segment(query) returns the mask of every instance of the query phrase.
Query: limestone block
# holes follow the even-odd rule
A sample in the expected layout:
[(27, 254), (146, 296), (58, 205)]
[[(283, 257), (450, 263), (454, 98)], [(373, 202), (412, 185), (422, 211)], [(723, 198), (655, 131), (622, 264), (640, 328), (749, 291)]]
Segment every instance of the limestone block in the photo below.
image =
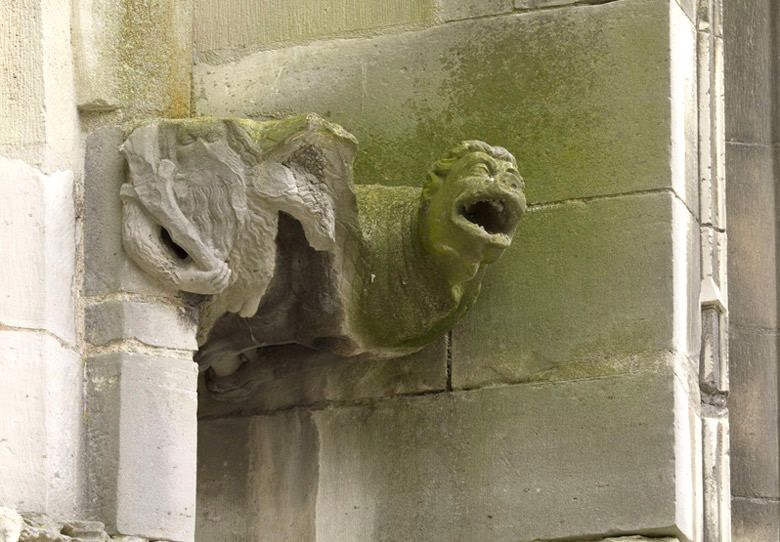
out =
[(677, 1), (669, 1), (669, 28), (670, 54), (669, 63), (670, 75), (671, 143), (670, 154), (672, 184), (673, 188), (685, 201), (689, 209), (698, 216), (699, 211), (698, 132), (698, 96), (697, 33), (691, 19)]
[(513, 382), (544, 379), (563, 379), (630, 372), (643, 362), (638, 353), (673, 348), (674, 325), (670, 317), (675, 311), (673, 216), (674, 198), (667, 194), (615, 198), (532, 209), (524, 218), (513, 245), (487, 276), (479, 300), (455, 331), (453, 341), (453, 386), (470, 388), (496, 382)]
[[(726, 96), (726, 140), (766, 144), (772, 142), (772, 115), (766, 112), (772, 111), (772, 89), (774, 85), (772, 78), (772, 2), (768, 0), (757, 0), (753, 1), (724, 1), (724, 10), (725, 32), (730, 46), (725, 48), (725, 84), (729, 90)], [(747, 34), (751, 39), (743, 39)]]
[(738, 327), (732, 323), (729, 334), (731, 390), (729, 400), (730, 414), (735, 422), (731, 424), (732, 489), (735, 496), (780, 498), (780, 477), (778, 462), (778, 411), (777, 396), (778, 382), (777, 345), (778, 337), (777, 332)]
[(244, 411), (266, 412), (297, 406), (313, 405), (336, 401), (351, 401), (443, 390), (446, 386), (447, 375), (446, 340), (442, 337), (427, 348), (417, 353), (400, 358), (386, 359), (347, 359), (323, 353), (305, 358), (295, 357), (274, 360), (265, 367), (252, 392), (245, 400), (237, 403), (215, 400), (205, 387), (205, 382), (201, 381), (199, 399), (199, 416), (220, 416), (233, 412)]
[(290, 112), (318, 111), (346, 127), (361, 143), (355, 171), (356, 182), (391, 184), (420, 184), (430, 163), (456, 141), (477, 136), (514, 152), (526, 181), (529, 201), (536, 202), (671, 187), (670, 154), (670, 38), (668, 1), (638, 0), (577, 9), (549, 10), (458, 22), (419, 31), (364, 39), (340, 40), (254, 53), (232, 62), (197, 64), (194, 69), (194, 93), (200, 115), (259, 116)]
[(23, 523), (22, 517), (15, 511), (11, 509), (3, 507), (0, 507), (0, 542), (17, 542), (20, 534)]
[(737, 497), (732, 500), (733, 531), (732, 538), (734, 542), (773, 542), (780, 539), (780, 502), (773, 500), (749, 499)]
[(86, 307), (85, 322), (85, 336), (90, 345), (99, 346), (125, 339), (134, 339), (147, 345), (193, 351), (197, 350), (196, 331), (196, 317), (193, 309), (187, 310), (182, 307), (157, 301), (106, 300)]
[(75, 222), (73, 202), (73, 176), (71, 171), (62, 171), (47, 175), (19, 160), (0, 158), (0, 229), (0, 242), (4, 256), (0, 261), (0, 275), (4, 284), (0, 296), (0, 325), (47, 330), (65, 342), (73, 343), (75, 339), (74, 309), (72, 288), (75, 265)]
[[(416, 540), (438, 541), (463, 540), (526, 541), (616, 530), (627, 532), (655, 529), (672, 533), (676, 525), (690, 534), (677, 520), (693, 502), (679, 500), (679, 486), (691, 482), (675, 476), (675, 468), (691, 459), (675, 446), (671, 382), (666, 378), (642, 376), (532, 387), (498, 389), (385, 403), (368, 408), (329, 410), (315, 413), (320, 449), (317, 525), (317, 541)], [(549, 521), (549, 510), (555, 510), (557, 521)], [(638, 501), (642, 503), (642, 515), (636, 513)]]
[[(318, 434), (310, 413), (296, 410), (270, 417), (226, 419), (201, 422), (199, 441), (199, 496), (197, 541), (220, 540), (230, 533), (230, 539), (239, 542), (275, 542), (279, 540), (294, 540), (298, 542), (313, 542), (320, 539), (315, 531), (316, 500), (318, 480)], [(228, 451), (220, 442), (235, 443)]]
[(438, 18), (444, 21), (450, 21), (490, 15), (494, 15), (511, 12), (513, 9), (513, 4), (512, 0), (438, 0)]
[(5, 413), (0, 418), (0, 506), (7, 506), (20, 510), (36, 510), (63, 517), (79, 516), (82, 509), (82, 493), (83, 467), (80, 447), (83, 415), (81, 392), (82, 370), (79, 354), (65, 347), (50, 335), (39, 332), (0, 330), (0, 372), (8, 376), (0, 380), (0, 409)]
[(74, 168), (80, 160), (78, 152), (79, 127), (74, 95), (70, 41), (70, 19), (68, 15), (69, 1), (64, 10), (61, 0), (38, 0), (21, 2), (4, 2), (0, 8), (0, 56), (3, 60), (3, 71), (0, 75), (0, 155), (22, 159), (49, 171), (67, 166)]
[[(213, 420), (202, 420), (198, 422), (197, 497), (197, 512), (196, 541), (203, 542), (228, 539), (234, 542), (256, 542), (253, 536), (253, 514), (248, 514), (254, 495), (268, 490), (251, 484), (249, 475), (251, 458), (252, 419), (248, 417), (239, 417)], [(285, 440), (282, 434), (277, 433), (269, 442), (274, 443), (273, 438)]]
[(733, 240), (728, 247), (728, 276), (734, 279), (729, 281), (730, 319), (740, 324), (771, 328), (777, 327), (775, 248), (776, 239), (775, 230), (776, 215), (774, 201), (773, 150), (768, 147), (727, 143), (726, 163), (729, 188), (726, 201), (729, 226), (728, 237)]
[(115, 1), (91, 0), (73, 0), (73, 47), (75, 59), (77, 102), (79, 108), (83, 111), (109, 111), (119, 108), (123, 105), (120, 84), (119, 70), (121, 69), (120, 46), (117, 39), (121, 34), (123, 24), (128, 24), (123, 19), (123, 3)]
[(197, 369), (191, 360), (132, 354), (114, 353), (92, 358), (87, 361), (87, 412), (89, 423), (87, 440), (91, 482), (90, 503), (94, 510), (105, 522), (109, 531), (129, 535), (187, 542), (193, 540), (195, 503), (196, 449), (196, 390)]
[[(576, 539), (577, 535), (620, 532), (684, 533), (684, 537), (694, 537), (690, 517), (694, 508), (696, 430), (701, 430), (690, 410), (690, 398), (667, 364), (656, 371), (609, 378), (508, 387), (390, 399), (361, 405), (313, 411), (296, 410), (250, 419), (215, 419), (201, 422), (199, 483), (205, 508), (199, 522), (209, 526), (204, 541), (231, 535), (237, 540), (265, 540), (269, 533), (284, 533), (290, 540), (336, 542), (490, 540), (496, 542), (522, 542), (540, 539)], [(556, 521), (550, 521), (550, 510), (555, 510)]]
[(730, 539), (732, 523), (730, 502), (731, 498), (729, 453), (730, 449), (728, 410), (709, 407), (704, 407), (702, 415), (703, 437), (703, 488), (704, 494), (703, 541), (717, 541)]
[(174, 296), (174, 292), (155, 282), (138, 268), (125, 254), (122, 247), (122, 236), (120, 187), (125, 181), (125, 161), (118, 148), (124, 140), (124, 132), (119, 128), (103, 128), (91, 133), (86, 142), (85, 177), (84, 242), (85, 263), (84, 290), (87, 295), (102, 295), (118, 291), (165, 296)]
[(151, 3), (143, 0), (73, 0), (73, 16), (74, 56), (79, 108), (86, 111), (104, 111), (122, 107), (126, 116), (185, 116), (189, 113), (192, 30), (192, 0), (164, 0)]
[(400, 0), (290, 0), (283, 2), (268, 0), (240, 0), (231, 4), (231, 9), (225, 9), (220, 0), (194, 0), (194, 50), (200, 54), (214, 50), (233, 49), (256, 49), (282, 43), (299, 42), (328, 37), (337, 37), (359, 33), (384, 31), (388, 28), (416, 26), (433, 23), (435, 11), (435, 0), (420, 0), (412, 2)]

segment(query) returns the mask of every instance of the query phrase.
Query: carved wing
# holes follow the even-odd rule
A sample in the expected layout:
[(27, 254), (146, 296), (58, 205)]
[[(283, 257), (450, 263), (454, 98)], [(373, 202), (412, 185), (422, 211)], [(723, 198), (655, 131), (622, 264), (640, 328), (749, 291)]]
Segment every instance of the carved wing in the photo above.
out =
[(342, 128), (315, 115), (309, 115), (283, 121), (271, 131), (278, 143), (263, 153), (262, 161), (255, 167), (253, 174), (254, 192), (280, 211), (287, 213), (300, 222), (310, 245), (317, 250), (333, 251), (339, 241), (345, 238), (338, 230), (345, 224), (357, 225), (357, 209), (353, 187), (353, 163), (357, 149), (357, 143), (354, 137)]

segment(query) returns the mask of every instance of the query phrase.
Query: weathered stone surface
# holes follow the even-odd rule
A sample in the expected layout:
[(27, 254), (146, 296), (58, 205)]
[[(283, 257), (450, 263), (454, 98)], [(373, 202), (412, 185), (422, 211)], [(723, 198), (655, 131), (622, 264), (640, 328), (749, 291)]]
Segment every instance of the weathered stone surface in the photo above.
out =
[(669, 2), (641, 0), (611, 3), (593, 8), (534, 12), (450, 24), (417, 32), (357, 40), (342, 40), (256, 53), (227, 64), (199, 64), (194, 68), (195, 94), (199, 114), (248, 116), (317, 110), (349, 129), (361, 143), (355, 176), (358, 182), (393, 184), (419, 184), (428, 165), (456, 141), (476, 135), (514, 151), (528, 185), (529, 202), (549, 201), (671, 186), (669, 145), (670, 121)]
[(102, 111), (121, 108), (126, 117), (143, 117), (155, 115), (174, 116), (185, 116), (189, 113), (192, 39), (192, 0), (159, 0), (152, 3), (142, 0), (73, 0), (73, 37), (78, 106), (84, 111)]
[(199, 388), (199, 416), (217, 416), (240, 411), (265, 412), (297, 406), (313, 405), (328, 402), (351, 401), (443, 390), (447, 384), (446, 339), (442, 337), (427, 348), (417, 353), (397, 359), (346, 359), (324, 353), (314, 356), (274, 360), (266, 365), (263, 371), (258, 373), (256, 386), (246, 400), (237, 403), (219, 401), (209, 394), (202, 379)]
[(737, 497), (732, 500), (733, 534), (731, 539), (735, 542), (773, 542), (780, 539), (780, 502), (767, 500), (751, 499)]
[(731, 391), (729, 401), (730, 413), (734, 421), (731, 425), (732, 490), (735, 495), (746, 497), (765, 497), (780, 498), (780, 475), (778, 461), (778, 409), (777, 396), (778, 384), (777, 351), (778, 337), (777, 332), (739, 327), (732, 324), (729, 333)]
[(9, 508), (0, 507), (0, 542), (17, 542), (22, 529), (23, 521), (22, 517), (15, 511)]
[[(412, 354), (443, 335), (469, 309), (478, 295), (484, 270), (508, 248), (526, 206), (523, 182), (511, 153), (477, 140), (463, 141), (431, 165), (423, 188), (352, 184), (352, 166), (357, 143), (348, 132), (314, 114), (273, 121), (208, 118), (151, 121), (135, 127), (121, 147), (129, 166), (128, 181), (120, 187), (123, 204), (123, 246), (129, 257), (147, 273), (173, 289), (207, 296), (199, 304), (197, 361), (202, 370), (209, 369), (206, 388), (222, 400), (244, 400), (258, 378), (267, 379), (265, 368), (290, 359), (316, 357), (320, 351), (340, 356), (397, 357)], [(110, 299), (87, 309), (87, 339), (98, 346), (120, 338), (135, 338), (151, 345), (187, 348), (189, 324), (169, 306)]]
[(36, 510), (63, 517), (79, 516), (82, 508), (83, 470), (80, 446), (83, 423), (83, 413), (81, 395), (82, 369), (79, 354), (65, 347), (50, 335), (38, 332), (0, 330), (0, 372), (7, 377), (0, 379), (0, 409), (7, 414), (0, 416), (0, 506), (7, 506), (19, 510)]
[(772, 89), (774, 85), (772, 78), (772, 5), (771, 0), (725, 0), (724, 5), (724, 20), (726, 24), (738, 26), (739, 31), (732, 27), (726, 27), (727, 37), (735, 36), (735, 39), (729, 39), (725, 52), (726, 106), (726, 140), (752, 143), (772, 143)]
[(75, 169), (78, 163), (79, 129), (75, 101), (70, 50), (70, 18), (63, 15), (62, 3), (57, 0), (39, 0), (20, 2), (3, 2), (0, 6), (0, 56), (3, 60), (3, 70), (0, 74), (0, 155), (22, 159), (49, 172), (64, 168)]
[(122, 247), (122, 236), (120, 187), (125, 181), (125, 160), (118, 148), (126, 138), (121, 128), (103, 128), (92, 133), (86, 140), (85, 174), (84, 245), (85, 260), (84, 283), (84, 293), (91, 296), (122, 292), (172, 296), (176, 293), (166, 288), (141, 271), (125, 254)]
[[(253, 437), (251, 419), (247, 417), (212, 420), (202, 420), (198, 422), (197, 495), (197, 512), (196, 541), (208, 542), (228, 537), (233, 542), (255, 542), (252, 529), (254, 514), (248, 514), (256, 495), (261, 492), (274, 492), (278, 486), (271, 488), (260, 487), (254, 484), (255, 471), (251, 465), (253, 460), (250, 442)], [(275, 438), (284, 441), (284, 432), (273, 436), (270, 442)]]
[[(645, 531), (693, 534), (688, 509), (693, 509), (694, 468), (688, 455), (696, 444), (693, 434), (701, 428), (691, 421), (688, 396), (667, 365), (657, 371), (611, 378), (391, 399), (355, 406), (309, 412), (297, 410), (251, 419), (219, 419), (202, 421), (200, 458), (205, 465), (198, 476), (204, 499), (222, 493), (205, 507), (209, 514), (198, 521), (211, 524), (212, 532), (234, 532), (237, 540), (265, 540), (270, 532), (290, 534), (290, 540), (312, 541), (331, 542), (492, 540), (498, 542), (574, 537), (581, 533), (634, 532)], [(556, 510), (556, 522), (549, 521), (549, 510)]]
[(105, 521), (109, 531), (152, 538), (162, 538), (184, 542), (192, 541), (194, 528), (196, 456), (196, 366), (189, 360), (116, 353), (90, 358), (87, 362), (87, 416), (89, 420), (87, 446), (91, 485), (90, 506)]
[(231, 3), (229, 10), (218, 0), (194, 0), (194, 48), (199, 54), (226, 49), (256, 49), (282, 43), (293, 43), (327, 37), (339, 37), (369, 32), (380, 32), (390, 27), (418, 26), (433, 23), (435, 12), (435, 0), (421, 0), (412, 2), (401, 0), (289, 0), (281, 3), (270, 0), (242, 0)]
[(0, 244), (6, 257), (0, 258), (0, 275), (3, 285), (0, 295), (0, 325), (47, 330), (69, 344), (75, 341), (74, 307), (72, 285), (75, 266), (75, 222), (73, 206), (73, 175), (69, 170), (47, 175), (19, 160), (0, 159)]
[(681, 196), (690, 210), (698, 216), (699, 210), (698, 138), (698, 107), (697, 90), (698, 78), (696, 30), (689, 17), (675, 0), (668, 2), (668, 23), (669, 27), (670, 113), (671, 138), (670, 145), (671, 180), (673, 189)]
[(438, 6), (437, 12), (438, 18), (444, 21), (450, 21), (512, 12), (513, 4), (512, 0), (437, 0)]
[(777, 327), (776, 271), (775, 258), (776, 235), (775, 187), (773, 171), (773, 150), (766, 146), (743, 145), (731, 143), (727, 145), (726, 165), (729, 190), (727, 194), (728, 235), (733, 241), (728, 244), (728, 276), (734, 278), (729, 281), (730, 317), (732, 321), (742, 324), (770, 328)]
[(702, 459), (703, 475), (703, 534), (702, 539), (706, 541), (730, 540), (732, 525), (731, 517), (730, 456), (730, 443), (728, 409), (706, 406), (702, 409), (703, 447)]
[(642, 360), (631, 355), (673, 347), (674, 281), (673, 206), (680, 204), (668, 193), (600, 200), (534, 209), (526, 215), (512, 248), (490, 271), (480, 296), (472, 311), (455, 330), (453, 346), (453, 386), (469, 388), (493, 383), (617, 374), (633, 371)]
[(182, 307), (156, 301), (110, 300), (88, 305), (85, 312), (85, 337), (91, 345), (100, 346), (125, 339), (134, 339), (146, 345), (194, 351), (197, 350), (196, 331), (196, 317), (194, 309), (187, 310)]

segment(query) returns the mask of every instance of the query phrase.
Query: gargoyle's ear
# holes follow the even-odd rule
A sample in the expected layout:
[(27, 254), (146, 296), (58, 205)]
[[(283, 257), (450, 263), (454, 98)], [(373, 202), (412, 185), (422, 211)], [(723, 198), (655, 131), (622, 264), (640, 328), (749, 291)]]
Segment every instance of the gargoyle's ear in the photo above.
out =
[(443, 178), (434, 170), (429, 172), (428, 177), (422, 188), (421, 198), (423, 202), (427, 202), (431, 200), (440, 188), (443, 182)]

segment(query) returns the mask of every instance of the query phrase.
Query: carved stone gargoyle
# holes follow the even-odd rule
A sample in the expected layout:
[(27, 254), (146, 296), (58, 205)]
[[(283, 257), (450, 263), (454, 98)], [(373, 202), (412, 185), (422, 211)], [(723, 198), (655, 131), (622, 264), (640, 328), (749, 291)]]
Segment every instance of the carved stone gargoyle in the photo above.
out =
[(284, 346), (328, 352), (347, 357), (362, 355), (399, 356), (417, 351), (452, 327), (477, 298), (486, 264), (494, 262), (509, 245), (526, 205), (522, 181), (511, 153), (479, 141), (464, 141), (433, 165), (423, 188), (352, 184), (352, 165), (358, 145), (353, 135), (314, 114), (275, 121), (207, 118), (153, 121), (135, 128), (121, 147), (129, 166), (129, 179), (122, 187), (124, 248), (144, 271), (172, 288), (201, 295), (197, 361), (207, 373), (211, 392), (228, 400), (245, 396), (254, 358), (285, 354)]

